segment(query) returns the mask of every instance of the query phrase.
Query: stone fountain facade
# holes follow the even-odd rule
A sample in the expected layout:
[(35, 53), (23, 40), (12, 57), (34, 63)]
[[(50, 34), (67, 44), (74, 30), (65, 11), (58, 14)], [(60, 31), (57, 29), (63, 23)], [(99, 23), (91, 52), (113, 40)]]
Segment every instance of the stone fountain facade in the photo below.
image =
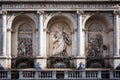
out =
[(21, 1), (15, 0), (8, 1), (6, 0), (2, 0), (0, 4), (0, 44), (1, 42), (0, 49), (0, 63), (2, 67), (6, 69), (23, 68), (36, 68), (40, 66), (42, 69), (59, 68), (65, 68), (76, 69), (81, 66), (80, 65), (80, 64), (84, 65), (84, 68), (88, 69), (86, 68), (115, 69), (120, 63), (120, 9), (119, 0), (113, 0), (115, 1), (107, 0), (71, 0), (40, 0), (42, 1), (36, 0), (35, 1), (29, 0), (19, 0)]

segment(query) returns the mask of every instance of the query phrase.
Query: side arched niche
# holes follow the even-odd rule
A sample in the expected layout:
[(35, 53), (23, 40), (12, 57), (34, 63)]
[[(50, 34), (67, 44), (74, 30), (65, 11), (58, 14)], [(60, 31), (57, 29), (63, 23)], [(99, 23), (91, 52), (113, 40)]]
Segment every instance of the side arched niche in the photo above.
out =
[[(25, 15), (19, 15), (15, 17), (12, 23), (12, 27), (11, 42), (11, 48), (12, 64), (12, 68), (33, 68), (34, 66), (34, 59), (33, 59), (36, 53), (36, 46), (35, 48), (36, 38), (35, 27), (36, 27), (35, 23), (29, 16)], [(30, 65), (27, 64), (31, 63), (30, 64)]]
[(109, 22), (108, 19), (103, 15), (98, 14), (91, 16), (86, 22), (85, 27), (87, 31), (86, 32), (86, 44), (85, 42), (86, 48), (85, 46), (86, 50), (86, 53), (85, 51), (86, 57), (86, 68), (109, 68), (111, 67), (110, 62), (110, 50), (109, 52), (110, 48), (109, 50), (110, 46), (110, 31), (111, 33), (110, 28)]
[(73, 66), (74, 63), (71, 59), (70, 61), (70, 57), (73, 57), (71, 56), (75, 54), (71, 52), (74, 52), (72, 51), (73, 49), (74, 40), (73, 36), (74, 38), (73, 27), (74, 27), (72, 21), (68, 18), (64, 16), (54, 16), (53, 19), (52, 17), (48, 23), (47, 30), (46, 34), (47, 32), (47, 38), (46, 36), (47, 44), (47, 53), (48, 61), (47, 63), (48, 67), (55, 68), (71, 68), (69, 67)]

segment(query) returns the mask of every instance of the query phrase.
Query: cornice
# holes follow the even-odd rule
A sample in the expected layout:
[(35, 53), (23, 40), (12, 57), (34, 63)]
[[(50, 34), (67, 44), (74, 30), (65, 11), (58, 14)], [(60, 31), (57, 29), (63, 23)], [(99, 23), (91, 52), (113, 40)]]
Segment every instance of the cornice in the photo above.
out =
[[(61, 0), (0, 0), (0, 10), (13, 11), (40, 11), (38, 10), (43, 11), (110, 11), (119, 10), (120, 8), (120, 0), (63, 0), (65, 1)], [(106, 1), (108, 2), (105, 2)]]
[(120, 2), (120, 0), (0, 0), (0, 2)]

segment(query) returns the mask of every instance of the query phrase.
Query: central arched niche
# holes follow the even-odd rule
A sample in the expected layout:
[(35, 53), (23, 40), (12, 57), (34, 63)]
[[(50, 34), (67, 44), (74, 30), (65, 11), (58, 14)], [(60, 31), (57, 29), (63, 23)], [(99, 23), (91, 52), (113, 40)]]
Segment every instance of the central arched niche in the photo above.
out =
[(73, 57), (70, 55), (74, 54), (72, 52), (72, 45), (73, 37), (72, 39), (73, 35), (72, 32), (73, 28), (73, 24), (72, 23), (67, 17), (63, 16), (56, 16), (54, 17), (49, 21), (47, 29), (48, 29), (47, 34), (47, 48), (48, 64), (47, 62), (48, 66), (48, 67), (55, 68), (65, 68), (72, 67), (70, 66), (74, 64), (73, 63), (70, 59), (70, 57)]
[(110, 46), (110, 39), (109, 34), (110, 36), (110, 30), (109, 23), (107, 19), (104, 15), (97, 14), (92, 16), (87, 20), (85, 27), (86, 25), (86, 31), (87, 29), (86, 36), (86, 67), (89, 68), (106, 68), (110, 67), (110, 62), (109, 58), (110, 56), (109, 52), (110, 48), (109, 50)]

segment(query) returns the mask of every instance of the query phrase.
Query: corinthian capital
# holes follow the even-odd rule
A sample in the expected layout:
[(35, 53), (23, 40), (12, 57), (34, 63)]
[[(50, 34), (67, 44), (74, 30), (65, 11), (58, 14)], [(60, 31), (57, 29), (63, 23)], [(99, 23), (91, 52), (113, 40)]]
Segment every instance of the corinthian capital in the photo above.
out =
[(120, 11), (114, 11), (114, 15), (119, 15), (120, 17)]
[(0, 14), (7, 14), (7, 11), (3, 10), (5, 11), (1, 10), (0, 9)]
[(38, 9), (37, 14), (43, 15), (44, 13), (44, 11), (39, 11)]
[(82, 15), (84, 15), (84, 11), (79, 11), (78, 9), (77, 14)]

